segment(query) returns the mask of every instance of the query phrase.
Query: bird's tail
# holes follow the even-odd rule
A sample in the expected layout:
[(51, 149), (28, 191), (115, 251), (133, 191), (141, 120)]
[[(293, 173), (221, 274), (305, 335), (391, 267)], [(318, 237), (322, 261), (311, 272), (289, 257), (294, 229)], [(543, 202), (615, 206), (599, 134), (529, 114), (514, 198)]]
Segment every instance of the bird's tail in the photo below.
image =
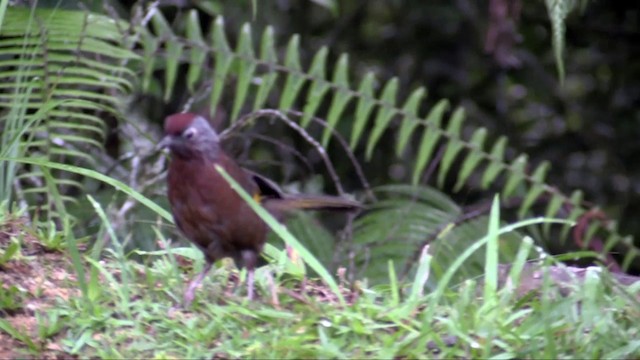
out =
[(362, 208), (362, 205), (356, 201), (340, 197), (316, 195), (286, 195), (284, 198), (274, 199), (265, 203), (265, 207), (280, 212), (285, 212), (293, 210), (317, 210), (340, 211), (354, 211)]

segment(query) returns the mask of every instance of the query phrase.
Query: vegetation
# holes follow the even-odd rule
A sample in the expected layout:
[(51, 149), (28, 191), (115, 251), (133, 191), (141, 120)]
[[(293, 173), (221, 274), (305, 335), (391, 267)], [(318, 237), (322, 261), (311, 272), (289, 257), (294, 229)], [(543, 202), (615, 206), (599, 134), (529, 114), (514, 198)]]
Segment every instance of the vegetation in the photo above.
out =
[[(549, 273), (543, 271), (543, 285), (532, 292), (526, 292), (527, 285), (519, 283), (528, 253), (533, 251), (531, 239), (525, 239), (509, 272), (510, 283), (499, 282), (498, 251), (501, 234), (540, 219), (498, 229), (498, 207), (494, 206), (488, 233), (455, 261), (434, 288), (424, 291), (433, 259), (426, 250), (418, 260), (419, 270), (411, 281), (399, 282), (390, 260), (387, 284), (372, 286), (359, 282), (353, 289), (341, 278), (341, 294), (346, 302), (342, 303), (330, 289), (316, 281), (302, 281), (300, 272), (289, 272), (283, 262), (258, 270), (257, 278), (264, 300), (249, 303), (234, 284), (240, 275), (226, 262), (216, 270), (197, 297), (191, 310), (171, 310), (172, 305), (181, 298), (185, 263), (195, 271), (204, 264), (202, 260), (184, 261), (199, 253), (192, 248), (169, 248), (156, 252), (144, 264), (129, 260), (117, 238), (112, 239), (112, 247), (100, 262), (86, 257), (91, 274), (86, 296), (82, 296), (76, 285), (74, 268), (62, 253), (32, 255), (38, 260), (12, 263), (16, 270), (1, 273), (3, 282), (16, 280), (25, 288), (2, 290), (12, 299), (23, 298), (23, 308), (34, 309), (35, 318), (28, 322), (19, 314), (0, 321), (2, 350), (16, 357), (18, 353), (52, 357), (61, 352), (106, 358), (152, 357), (158, 358), (245, 357), (293, 358), (308, 357), (458, 357), (473, 358), (502, 357), (506, 358), (573, 357), (631, 358), (638, 355), (637, 299), (596, 268), (589, 268), (582, 282), (569, 283), (570, 296), (562, 296)], [(485, 280), (479, 284), (475, 278), (455, 284), (450, 280), (473, 252), (485, 245), (495, 253), (487, 252)], [(280, 305), (267, 301), (268, 275), (272, 270), (279, 285)], [(5, 303), (3, 312), (15, 315)], [(11, 275), (32, 280), (6, 279)], [(96, 202), (103, 219), (105, 214)], [(38, 240), (28, 238), (32, 245)]]
[[(610, 204), (596, 186), (576, 181), (577, 167), (591, 167), (597, 143), (578, 149), (567, 140), (552, 150), (548, 143), (569, 138), (598, 138), (598, 126), (587, 124), (593, 106), (601, 115), (610, 109), (588, 100), (634, 70), (613, 67), (613, 56), (583, 54), (564, 38), (568, 15), (594, 8), (607, 19), (616, 19), (614, 6), (553, 0), (535, 5), (493, 0), (480, 17), (477, 4), (436, 5), (410, 1), (307, 2), (270, 4), (220, 1), (162, 6), (157, 3), (127, 7), (116, 1), (92, 4), (90, 8), (0, 5), (0, 199), (4, 199), (0, 223), (0, 352), (4, 357), (69, 355), (111, 357), (415, 357), (516, 358), (599, 357), (634, 358), (640, 354), (637, 281), (621, 274), (640, 269), (633, 226), (619, 226), (583, 195)], [(295, 215), (284, 229), (273, 222), (274, 236), (265, 252), (271, 263), (257, 272), (260, 300), (248, 304), (239, 285), (246, 274), (223, 261), (207, 280), (192, 309), (176, 309), (186, 278), (203, 266), (199, 251), (182, 241), (172, 225), (164, 193), (165, 155), (155, 150), (163, 116), (185, 109), (207, 115), (221, 132), (226, 148), (244, 164), (276, 179), (289, 191), (337, 193), (364, 201), (367, 210), (357, 216)], [(618, 131), (633, 124), (633, 86), (621, 82), (610, 127)], [(481, 17), (487, 28), (484, 58), (474, 41), (459, 41), (478, 30)], [(617, 195), (634, 185), (632, 170), (615, 173)], [(265, 290), (273, 280), (280, 290), (279, 299), (269, 299)], [(599, 159), (616, 157), (622, 161), (630, 155), (603, 150)], [(610, 206), (624, 224), (626, 205)], [(579, 270), (559, 262), (600, 265)], [(302, 262), (283, 249), (282, 241), (296, 250)], [(623, 20), (615, 30), (627, 35), (630, 26)], [(543, 73), (541, 82), (524, 73), (528, 71)], [(547, 27), (540, 36), (540, 13)], [(527, 39), (522, 46), (516, 45), (521, 34)]]

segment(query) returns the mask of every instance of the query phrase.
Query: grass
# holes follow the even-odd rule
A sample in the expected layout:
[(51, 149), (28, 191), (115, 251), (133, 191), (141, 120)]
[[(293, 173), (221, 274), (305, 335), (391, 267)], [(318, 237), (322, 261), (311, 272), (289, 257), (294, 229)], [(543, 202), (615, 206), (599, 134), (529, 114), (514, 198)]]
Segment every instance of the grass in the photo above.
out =
[[(488, 254), (485, 281), (471, 279), (459, 284), (449, 284), (444, 277), (435, 290), (424, 289), (431, 259), (427, 249), (423, 252), (416, 276), (409, 282), (400, 282), (390, 270), (388, 284), (367, 287), (362, 281), (352, 290), (341, 280), (338, 285), (345, 300), (343, 305), (324, 282), (312, 279), (303, 281), (301, 273), (290, 274), (279, 262), (257, 270), (256, 279), (260, 298), (252, 303), (245, 300), (245, 286), (235, 284), (241, 276), (229, 261), (222, 261), (206, 279), (191, 308), (170, 311), (182, 295), (186, 280), (198, 271), (202, 264), (195, 249), (170, 247), (145, 256), (142, 262), (132, 260), (133, 253), (127, 255), (104, 217), (104, 232), (114, 237), (99, 259), (85, 253), (82, 263), (87, 277), (86, 298), (79, 289), (75, 268), (66, 250), (42, 250), (37, 232), (21, 231), (21, 254), (13, 256), (0, 272), (2, 304), (12, 303), (13, 308), (3, 308), (0, 323), (0, 357), (47, 357), (77, 355), (84, 357), (118, 358), (431, 358), (637, 358), (640, 354), (640, 334), (638, 296), (639, 286), (624, 288), (613, 283), (605, 271), (588, 270), (583, 283), (563, 289), (564, 297), (547, 275), (535, 293), (519, 293), (517, 282), (499, 283), (497, 256)], [(0, 237), (2, 250), (18, 237), (15, 219), (6, 216)], [(496, 244), (500, 232), (508, 230), (490, 222), (490, 235), (478, 241), (474, 247)], [(273, 272), (279, 289), (280, 306), (274, 306), (267, 295), (269, 280), (268, 272)], [(519, 280), (525, 256), (521, 255), (511, 269), (511, 280)], [(532, 250), (531, 241), (524, 241), (521, 253)], [(464, 253), (451, 269), (464, 264)]]
[[(321, 279), (304, 279), (304, 269), (288, 260), (283, 250), (266, 248), (274, 263), (257, 271), (256, 277), (259, 299), (248, 303), (242, 286), (237, 284), (246, 274), (237, 272), (230, 262), (222, 260), (206, 279), (191, 308), (171, 311), (180, 300), (187, 280), (201, 269), (203, 262), (198, 249), (171, 246), (158, 230), (157, 239), (164, 247), (156, 252), (125, 252), (124, 240), (118, 237), (99, 203), (88, 197), (103, 224), (92, 247), (82, 252), (57, 189), (49, 170), (62, 170), (98, 180), (128, 195), (163, 218), (170, 219), (169, 213), (125, 184), (96, 171), (34, 158), (25, 158), (24, 147), (19, 146), (28, 129), (68, 99), (47, 102), (27, 120), (28, 89), (10, 109), (11, 113), (0, 138), (0, 199), (12, 198), (17, 162), (43, 169), (43, 176), (58, 211), (63, 232), (51, 220), (30, 225), (20, 220), (22, 216), (0, 210), (0, 358), (54, 358), (71, 356), (109, 358), (427, 358), (640, 358), (639, 286), (623, 287), (616, 285), (606, 271), (587, 270), (585, 281), (559, 289), (544, 270), (542, 283), (532, 293), (520, 291), (526, 262), (534, 250), (532, 239), (524, 239), (506, 280), (499, 275), (499, 239), (504, 233), (523, 225), (547, 220), (536, 219), (500, 228), (498, 208), (495, 204), (486, 234), (455, 258), (436, 281), (431, 281), (436, 263), (427, 247), (422, 251), (414, 278), (404, 281), (398, 280), (392, 260), (376, 259), (389, 267), (387, 283), (371, 286), (363, 279), (350, 286), (339, 275), (337, 282), (322, 265), (278, 224), (272, 225)], [(474, 251), (486, 248), (484, 277), (453, 284), (453, 279)], [(274, 272), (280, 304), (275, 306), (268, 297), (269, 272)], [(21, 68), (15, 87), (20, 90), (29, 68)], [(0, 0), (0, 26), (8, 2)], [(552, 259), (541, 252), (545, 266), (555, 265)]]

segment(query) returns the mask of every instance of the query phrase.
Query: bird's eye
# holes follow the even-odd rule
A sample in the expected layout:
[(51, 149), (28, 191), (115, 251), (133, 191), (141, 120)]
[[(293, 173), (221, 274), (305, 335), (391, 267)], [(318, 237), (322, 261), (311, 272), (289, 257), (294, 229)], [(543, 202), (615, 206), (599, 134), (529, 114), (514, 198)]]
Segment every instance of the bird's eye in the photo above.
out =
[(183, 132), (182, 136), (187, 139), (190, 139), (194, 137), (195, 136), (197, 132), (195, 128), (189, 128)]

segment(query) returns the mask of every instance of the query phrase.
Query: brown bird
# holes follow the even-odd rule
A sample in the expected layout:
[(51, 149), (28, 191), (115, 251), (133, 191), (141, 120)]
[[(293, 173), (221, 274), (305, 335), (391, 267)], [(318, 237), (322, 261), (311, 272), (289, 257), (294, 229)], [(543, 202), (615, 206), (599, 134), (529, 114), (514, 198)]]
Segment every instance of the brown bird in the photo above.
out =
[(247, 282), (249, 300), (254, 298), (254, 270), (266, 239), (269, 228), (218, 172), (214, 165), (219, 165), (265, 208), (280, 220), (289, 210), (304, 209), (354, 210), (361, 207), (358, 202), (338, 197), (305, 195), (286, 195), (271, 181), (253, 172), (242, 168), (221, 149), (219, 136), (204, 117), (190, 113), (181, 113), (167, 117), (165, 121), (165, 135), (158, 147), (170, 148), (171, 158), (168, 173), (168, 197), (176, 225), (187, 238), (203, 251), (206, 261), (203, 271), (191, 281), (184, 295), (184, 307), (188, 306), (194, 298), (195, 292), (215, 261), (225, 257), (232, 257), (239, 268), (246, 267), (248, 271)]

